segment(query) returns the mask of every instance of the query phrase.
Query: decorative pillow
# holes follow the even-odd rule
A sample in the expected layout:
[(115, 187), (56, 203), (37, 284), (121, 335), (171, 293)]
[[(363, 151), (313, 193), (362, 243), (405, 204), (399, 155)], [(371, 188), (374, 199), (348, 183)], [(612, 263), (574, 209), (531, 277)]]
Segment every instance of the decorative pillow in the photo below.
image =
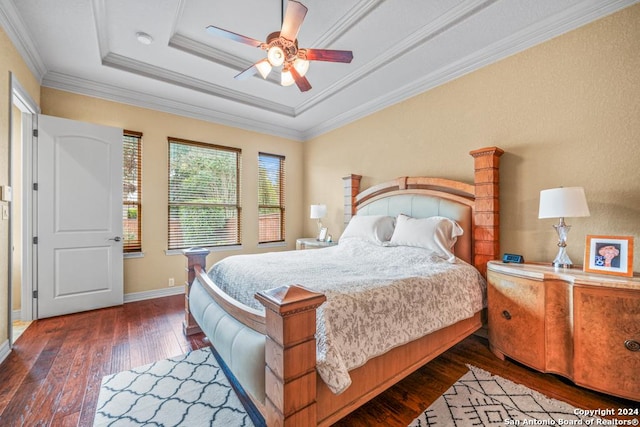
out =
[(352, 217), (346, 228), (340, 238), (340, 241), (351, 238), (355, 238), (372, 241), (379, 244), (388, 242), (393, 233), (396, 219), (394, 217), (381, 215), (357, 215)]
[(463, 229), (454, 221), (448, 218), (437, 216), (426, 218), (414, 218), (404, 215), (399, 215), (397, 219), (395, 229), (390, 241), (390, 246), (411, 246), (424, 248), (451, 262), (455, 262), (455, 256), (453, 252), (453, 247), (457, 241), (457, 237), (463, 235)]

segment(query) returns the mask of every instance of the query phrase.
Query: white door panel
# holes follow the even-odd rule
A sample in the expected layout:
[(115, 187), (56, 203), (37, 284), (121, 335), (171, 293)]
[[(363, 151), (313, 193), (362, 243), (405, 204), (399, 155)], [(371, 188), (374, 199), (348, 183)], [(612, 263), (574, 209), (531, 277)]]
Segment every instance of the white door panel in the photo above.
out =
[(122, 129), (96, 125), (41, 115), (38, 118), (37, 191), (37, 231), (38, 241), (37, 248), (38, 318), (48, 317), (115, 305), (123, 304), (122, 251), (122, 145)]

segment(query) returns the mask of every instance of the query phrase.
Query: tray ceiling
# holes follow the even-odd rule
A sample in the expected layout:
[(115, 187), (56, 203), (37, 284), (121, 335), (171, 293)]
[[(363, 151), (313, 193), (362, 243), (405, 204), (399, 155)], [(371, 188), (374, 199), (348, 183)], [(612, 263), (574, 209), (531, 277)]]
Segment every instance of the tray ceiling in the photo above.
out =
[[(303, 141), (338, 127), (635, 3), (639, 0), (301, 0), (309, 9), (298, 36), (300, 47), (353, 50), (354, 58), (351, 64), (312, 62), (307, 77), (313, 88), (302, 94), (296, 86), (280, 87), (275, 72), (265, 81), (258, 75), (243, 81), (234, 80), (234, 75), (266, 56), (265, 51), (206, 33), (205, 26), (212, 25), (260, 40), (281, 27), (281, 0), (55, 0), (0, 0), (0, 22), (43, 86), (74, 92)], [(154, 40), (148, 46), (136, 39), (137, 32), (148, 33)]]

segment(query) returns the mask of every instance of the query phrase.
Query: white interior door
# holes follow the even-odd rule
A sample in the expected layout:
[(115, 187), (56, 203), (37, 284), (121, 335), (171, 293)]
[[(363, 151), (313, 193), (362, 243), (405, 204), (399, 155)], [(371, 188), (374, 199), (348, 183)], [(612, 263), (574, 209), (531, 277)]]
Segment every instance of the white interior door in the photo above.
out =
[(123, 299), (122, 192), (122, 129), (39, 115), (38, 120), (37, 165), (37, 245), (37, 317), (42, 318), (122, 304)]

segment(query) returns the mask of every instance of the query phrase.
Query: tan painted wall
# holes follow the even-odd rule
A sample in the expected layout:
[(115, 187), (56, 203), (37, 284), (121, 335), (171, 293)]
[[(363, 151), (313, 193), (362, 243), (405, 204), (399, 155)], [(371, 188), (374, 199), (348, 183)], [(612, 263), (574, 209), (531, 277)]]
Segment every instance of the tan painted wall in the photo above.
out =
[[(40, 89), (38, 81), (34, 77), (2, 28), (0, 28), (0, 185), (7, 185), (9, 181), (9, 143), (10, 113), (9, 109), (11, 97), (10, 82), (10, 72), (15, 77), (34, 100), (38, 102)], [(0, 219), (0, 346), (8, 340), (9, 280), (8, 275), (9, 267), (9, 254), (8, 250), (9, 228), (9, 221)], [(0, 205), (7, 205), (7, 202), (0, 202)]]
[[(272, 136), (237, 129), (211, 123), (42, 87), (41, 107), (44, 114), (100, 124), (115, 126), (143, 133), (143, 186), (142, 193), (143, 213), (142, 234), (144, 258), (125, 259), (124, 274), (125, 294), (166, 288), (170, 277), (175, 278), (176, 285), (184, 284), (185, 277), (185, 257), (181, 255), (165, 255), (167, 244), (167, 136), (242, 148), (242, 221), (243, 247), (241, 251), (212, 252), (208, 260), (209, 265), (223, 257), (236, 254), (295, 248), (295, 240), (302, 232), (302, 162), (303, 145), (298, 142)], [(286, 156), (286, 248), (257, 248), (257, 206), (258, 152), (266, 152)]]
[[(552, 226), (557, 220), (537, 218), (539, 190), (561, 186), (584, 186), (591, 213), (591, 217), (566, 219), (572, 227), (568, 240), (568, 252), (574, 263), (582, 264), (585, 236), (591, 234), (634, 235), (637, 247), (634, 262), (635, 270), (640, 271), (640, 5), (636, 5), (499, 62), (305, 143), (305, 205), (321, 202), (328, 204), (329, 216), (325, 222), (336, 236), (343, 230), (341, 177), (354, 173), (363, 175), (363, 186), (367, 186), (405, 175), (443, 176), (471, 182), (473, 163), (468, 151), (493, 144), (506, 150), (501, 166), (501, 251), (524, 254), (526, 260), (551, 262), (557, 251), (557, 238)], [(307, 219), (305, 229), (308, 236), (315, 233), (314, 224)]]

